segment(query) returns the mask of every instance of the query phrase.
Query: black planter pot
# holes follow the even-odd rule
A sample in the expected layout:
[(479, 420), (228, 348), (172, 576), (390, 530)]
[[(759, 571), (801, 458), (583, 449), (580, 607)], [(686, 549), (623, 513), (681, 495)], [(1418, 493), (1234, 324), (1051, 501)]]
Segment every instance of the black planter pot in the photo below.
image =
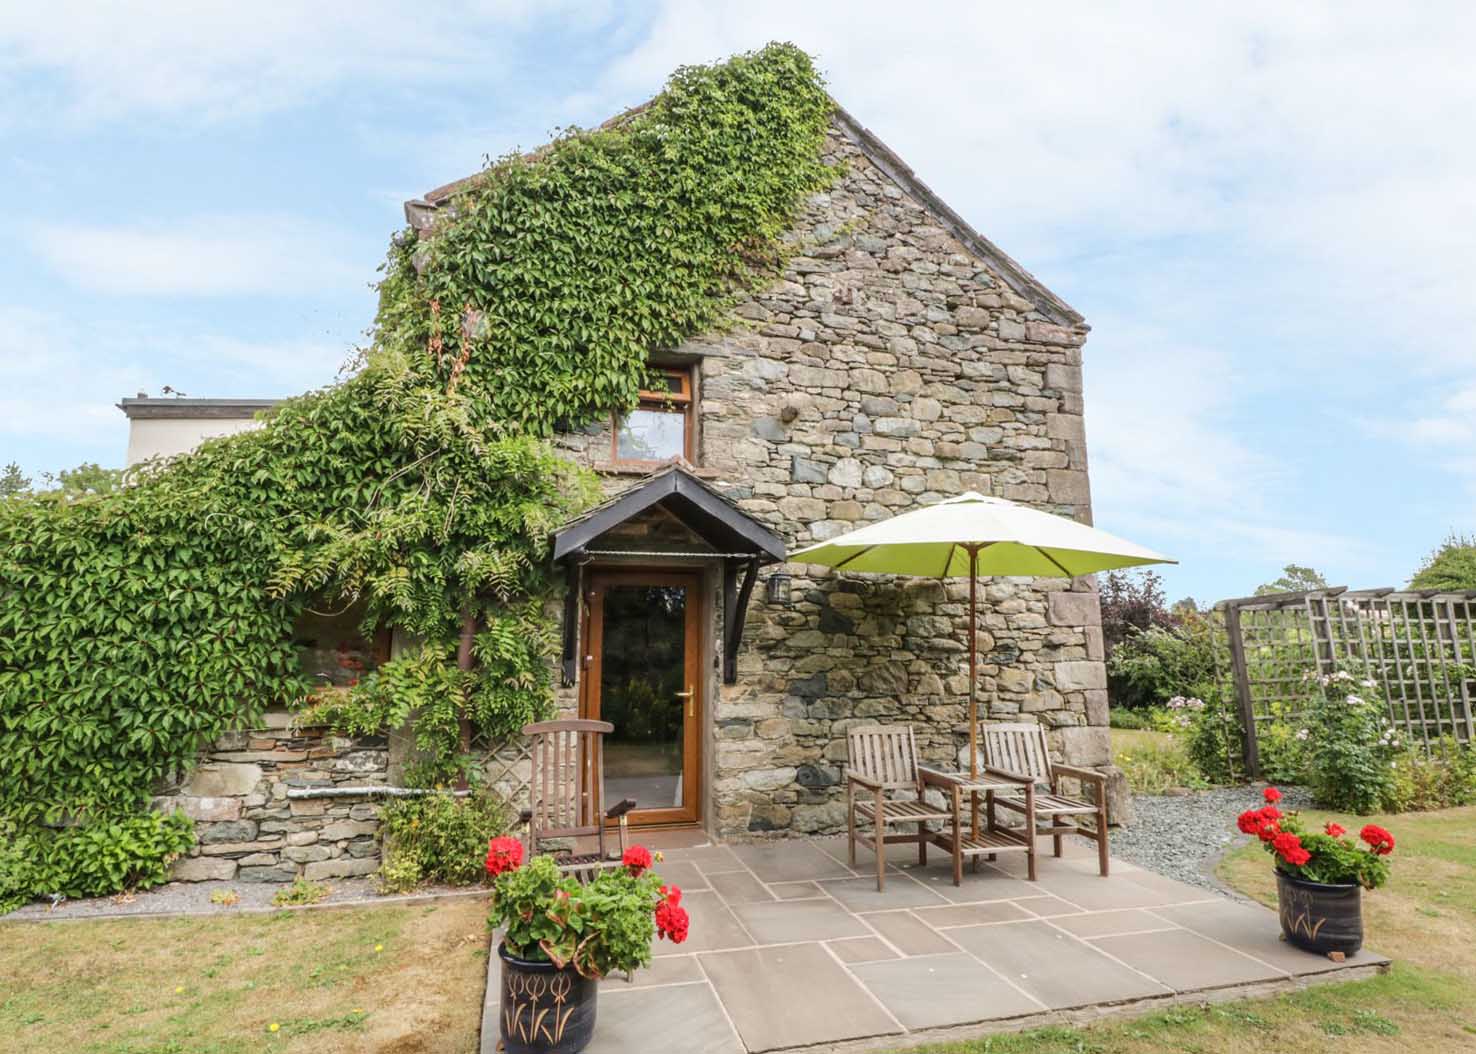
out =
[(579, 1054), (591, 1041), (596, 1019), (598, 982), (580, 976), (570, 965), (559, 969), (549, 962), (522, 960), (510, 954), (501, 942), (497, 948), (501, 963), (500, 1032), (505, 1054)]
[(1279, 913), (1283, 937), (1290, 943), (1307, 951), (1325, 955), (1335, 953), (1350, 955), (1361, 948), (1363, 941), (1363, 925), (1361, 911), (1361, 887), (1356, 884), (1322, 884), (1291, 876), (1277, 869)]

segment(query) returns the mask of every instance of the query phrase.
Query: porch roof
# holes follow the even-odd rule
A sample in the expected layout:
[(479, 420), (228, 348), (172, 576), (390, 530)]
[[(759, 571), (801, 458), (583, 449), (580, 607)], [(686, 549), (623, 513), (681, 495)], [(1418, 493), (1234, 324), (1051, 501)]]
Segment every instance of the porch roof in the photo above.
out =
[(593, 540), (659, 504), (717, 551), (713, 555), (750, 557), (760, 563), (782, 562), (787, 554), (784, 540), (683, 467), (678, 461), (672, 461), (623, 492), (561, 525), (552, 535), (554, 561), (584, 552)]

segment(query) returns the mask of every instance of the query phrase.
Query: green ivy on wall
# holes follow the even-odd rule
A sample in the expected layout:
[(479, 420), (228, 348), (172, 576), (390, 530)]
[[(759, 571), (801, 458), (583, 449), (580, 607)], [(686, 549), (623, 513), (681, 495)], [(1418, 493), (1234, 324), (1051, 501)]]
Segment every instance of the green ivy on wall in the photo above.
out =
[[(772, 45), (716, 66), (681, 68), (652, 103), (599, 130), (570, 130), (533, 155), (505, 157), (473, 180), (444, 208), (429, 238), (400, 234), (389, 251), (371, 343), (347, 381), (281, 404), (259, 431), (207, 442), (195, 453), (153, 468), (124, 490), (65, 503), (19, 498), (0, 503), (0, 819), (20, 825), (99, 820), (138, 812), (158, 782), (187, 766), (202, 743), (273, 705), (297, 705), (310, 695), (290, 643), (293, 623), (306, 605), (364, 603), (366, 629), (395, 624), (419, 643), (352, 689), (318, 701), (317, 712), (350, 731), (379, 730), (416, 713), (426, 781), (454, 773), (461, 715), (492, 735), (512, 730), (550, 706), (547, 532), (595, 497), (594, 481), (544, 442), (557, 425), (577, 425), (635, 404), (649, 355), (720, 324), (733, 297), (771, 274), (799, 205), (833, 176), (820, 157), (831, 103), (808, 56), (791, 45)], [(466, 616), (476, 618), (475, 669), (457, 669), (455, 648)]]

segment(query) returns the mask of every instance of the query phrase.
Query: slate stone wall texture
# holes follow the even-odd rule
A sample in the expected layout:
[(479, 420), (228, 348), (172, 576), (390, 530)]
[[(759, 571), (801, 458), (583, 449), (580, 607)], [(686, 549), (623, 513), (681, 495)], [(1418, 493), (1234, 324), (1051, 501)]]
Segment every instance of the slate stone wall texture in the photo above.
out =
[(366, 798), (288, 800), (289, 788), (385, 784), (390, 751), (385, 737), (342, 738), (320, 728), (294, 729), (288, 712), (270, 712), (259, 729), (225, 734), (207, 751), (181, 785), (155, 800), (156, 807), (168, 811), (178, 807), (196, 820), (197, 845), (173, 867), (172, 878), (182, 881), (218, 880), (284, 882), (300, 877), (320, 880), (372, 874), (379, 867), (378, 806)]
[[(736, 326), (676, 349), (698, 361), (699, 470), (737, 505), (784, 536), (793, 548), (972, 489), (1091, 522), (1080, 351), (1088, 329), (1015, 277), (1014, 284), (960, 240), (895, 158), (838, 119), (826, 148), (845, 173), (829, 192), (814, 196), (792, 234), (796, 251), (780, 281), (738, 305)], [(795, 563), (791, 605), (768, 606), (756, 590), (734, 685), (710, 684), (710, 830), (728, 839), (771, 831), (831, 832), (844, 826), (845, 729), (860, 723), (910, 721), (929, 761), (948, 765), (967, 755), (967, 583), (836, 575)], [(1061, 760), (1109, 772), (1116, 819), (1126, 821), (1130, 804), (1121, 775), (1111, 767), (1101, 627), (1095, 584), (1089, 579), (985, 579), (980, 582), (979, 691), (991, 719), (1042, 721)], [(610, 425), (602, 424), (560, 439), (570, 454), (609, 471)], [(606, 488), (618, 490), (630, 481), (611, 474)]]

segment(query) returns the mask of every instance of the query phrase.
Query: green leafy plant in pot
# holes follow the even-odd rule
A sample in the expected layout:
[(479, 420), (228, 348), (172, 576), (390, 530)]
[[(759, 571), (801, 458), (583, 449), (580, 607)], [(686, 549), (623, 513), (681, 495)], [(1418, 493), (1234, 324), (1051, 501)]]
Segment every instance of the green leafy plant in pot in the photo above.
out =
[(1236, 821), (1240, 832), (1257, 837), (1265, 850), (1275, 858), (1280, 920), (1284, 939), (1298, 947), (1339, 960), (1361, 949), (1364, 934), (1361, 910), (1361, 889), (1377, 889), (1389, 880), (1389, 865), (1386, 857), (1395, 850), (1394, 836), (1375, 824), (1364, 825), (1360, 833), (1361, 845), (1346, 836), (1348, 832), (1338, 823), (1328, 822), (1321, 832), (1307, 832), (1296, 812), (1282, 813), (1277, 804), (1283, 796), (1274, 786), (1264, 789), (1265, 806), (1243, 812)]
[(595, 1024), (599, 979), (613, 972), (630, 972), (650, 964), (652, 944), (658, 935), (678, 944), (686, 939), (689, 921), (678, 887), (665, 885), (652, 869), (654, 856), (642, 845), (627, 848), (619, 867), (606, 868), (583, 884), (560, 872), (552, 856), (535, 856), (524, 865), (524, 847), (516, 838), (505, 836), (490, 840), (485, 866), (494, 883), (490, 925), (502, 931), (500, 1026), (502, 1049), (508, 1054), (577, 1054), (590, 1042)]

